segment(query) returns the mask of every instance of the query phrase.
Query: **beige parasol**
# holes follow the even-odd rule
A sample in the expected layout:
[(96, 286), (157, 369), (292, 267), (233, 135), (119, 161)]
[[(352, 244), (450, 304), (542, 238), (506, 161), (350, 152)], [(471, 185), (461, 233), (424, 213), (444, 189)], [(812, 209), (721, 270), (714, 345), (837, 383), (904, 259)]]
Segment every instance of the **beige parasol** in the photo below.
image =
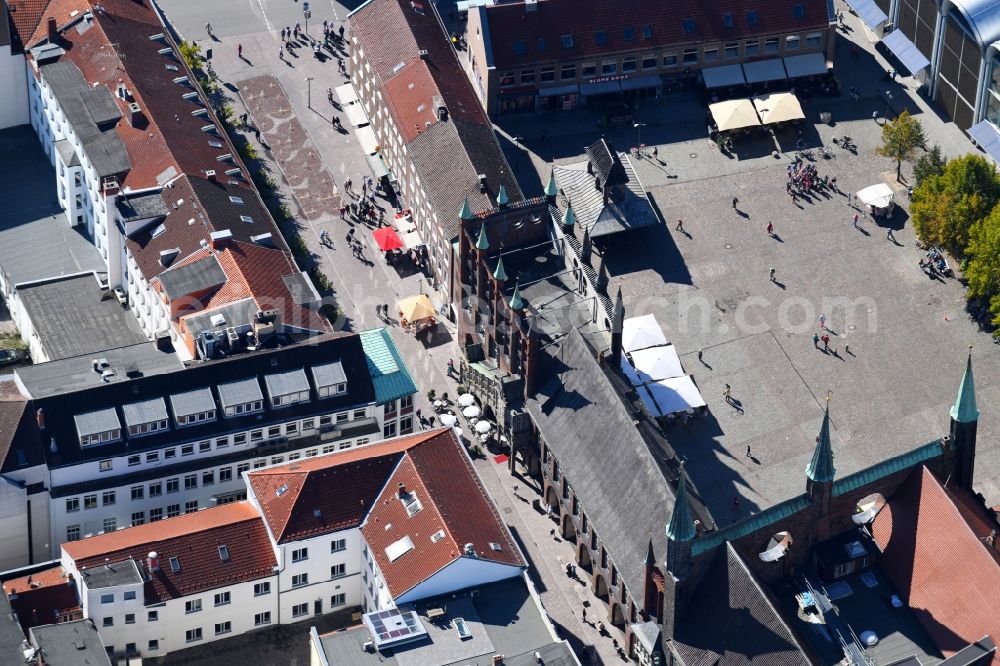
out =
[(801, 119), (805, 117), (800, 104), (796, 96), (789, 92), (784, 92), (754, 96), (753, 103), (764, 125)]
[(412, 296), (401, 300), (397, 303), (402, 319), (412, 322), (434, 317), (435, 313), (435, 309), (429, 298), (425, 295)]
[(725, 131), (761, 125), (752, 102), (748, 99), (739, 99), (737, 100), (728, 100), (712, 104), (708, 106), (719, 131)]

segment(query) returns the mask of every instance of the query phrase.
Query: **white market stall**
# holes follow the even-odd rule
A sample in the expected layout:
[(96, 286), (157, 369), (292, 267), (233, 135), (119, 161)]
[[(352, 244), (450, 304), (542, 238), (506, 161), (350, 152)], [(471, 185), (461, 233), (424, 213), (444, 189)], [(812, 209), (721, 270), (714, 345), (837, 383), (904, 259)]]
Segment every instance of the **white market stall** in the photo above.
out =
[(668, 344), (666, 345), (638, 350), (631, 353), (632, 361), (638, 379), (643, 383), (683, 376), (684, 372), (674, 345)]
[(664, 416), (705, 406), (706, 404), (697, 387), (690, 376), (686, 375), (681, 377), (670, 378), (647, 384), (644, 388), (648, 391), (660, 415)]
[(356, 136), (365, 154), (370, 155), (379, 151), (379, 143), (374, 131), (369, 124), (356, 130)]
[(335, 88), (336, 94), (341, 104), (345, 107), (359, 101), (359, 98), (351, 82)]
[(355, 103), (342, 106), (342, 107), (350, 125), (356, 127), (361, 127), (369, 124), (369, 120), (360, 103)]
[(629, 352), (650, 347), (667, 344), (667, 341), (654, 315), (649, 314), (641, 316), (628, 318), (623, 322), (623, 351)]
[(880, 183), (863, 189), (856, 194), (858, 201), (864, 205), (876, 208), (887, 208), (892, 203), (894, 194), (891, 188), (885, 183)]

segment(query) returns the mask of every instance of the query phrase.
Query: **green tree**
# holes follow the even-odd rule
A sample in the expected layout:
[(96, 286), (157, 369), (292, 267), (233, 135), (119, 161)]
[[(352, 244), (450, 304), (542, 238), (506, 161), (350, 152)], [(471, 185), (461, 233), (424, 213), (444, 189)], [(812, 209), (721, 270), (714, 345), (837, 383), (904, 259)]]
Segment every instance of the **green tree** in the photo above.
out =
[(192, 42), (182, 41), (179, 45), (179, 49), (184, 60), (190, 69), (193, 71), (197, 70), (200, 66), (202, 58), (201, 50), (199, 45)]
[(897, 164), (897, 181), (901, 176), (901, 165), (903, 161), (912, 161), (917, 149), (923, 145), (925, 140), (924, 132), (919, 121), (911, 116), (909, 111), (905, 110), (893, 121), (886, 120), (882, 127), (882, 145), (875, 150), (877, 154), (895, 160)]
[(926, 242), (942, 247), (958, 257), (965, 256), (970, 230), (975, 223), (987, 217), (1000, 200), (1000, 178), (992, 164), (979, 154), (969, 154), (949, 161), (942, 174), (929, 176), (914, 192), (910, 212), (918, 236)]
[(915, 184), (918, 188), (928, 177), (936, 175), (941, 175), (944, 171), (946, 162), (939, 146), (935, 144), (930, 150), (917, 159), (914, 165), (913, 169)]
[(967, 254), (969, 259), (964, 275), (967, 281), (969, 298), (991, 297), (1000, 291), (1000, 207), (996, 207), (987, 217), (975, 223), (970, 230)]

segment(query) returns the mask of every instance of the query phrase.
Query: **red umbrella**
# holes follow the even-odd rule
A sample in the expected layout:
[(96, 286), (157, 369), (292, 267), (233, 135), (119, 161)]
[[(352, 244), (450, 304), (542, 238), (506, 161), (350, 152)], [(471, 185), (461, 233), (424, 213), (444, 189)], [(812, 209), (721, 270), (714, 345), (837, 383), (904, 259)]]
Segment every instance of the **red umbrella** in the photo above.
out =
[(399, 237), (394, 228), (390, 227), (382, 227), (374, 232), (373, 236), (380, 249), (384, 251), (389, 251), (399, 249), (404, 247), (404, 243)]

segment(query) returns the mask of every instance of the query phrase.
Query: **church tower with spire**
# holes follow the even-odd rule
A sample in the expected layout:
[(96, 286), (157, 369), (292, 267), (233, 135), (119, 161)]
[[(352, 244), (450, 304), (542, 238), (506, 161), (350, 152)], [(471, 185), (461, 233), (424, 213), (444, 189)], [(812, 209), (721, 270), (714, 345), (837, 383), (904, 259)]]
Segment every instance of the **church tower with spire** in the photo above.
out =
[(971, 362), (971, 346), (966, 368), (959, 387), (955, 403), (950, 410), (950, 436), (956, 449), (955, 482), (960, 486), (972, 491), (973, 487), (976, 450), (977, 427), (979, 414), (976, 401), (973, 372)]
[(819, 516), (824, 517), (828, 514), (832, 498), (832, 488), (835, 475), (832, 447), (830, 439), (829, 406), (830, 397), (828, 396), (820, 432), (816, 439), (815, 449), (811, 461), (806, 467), (807, 485), (807, 495), (816, 507)]

